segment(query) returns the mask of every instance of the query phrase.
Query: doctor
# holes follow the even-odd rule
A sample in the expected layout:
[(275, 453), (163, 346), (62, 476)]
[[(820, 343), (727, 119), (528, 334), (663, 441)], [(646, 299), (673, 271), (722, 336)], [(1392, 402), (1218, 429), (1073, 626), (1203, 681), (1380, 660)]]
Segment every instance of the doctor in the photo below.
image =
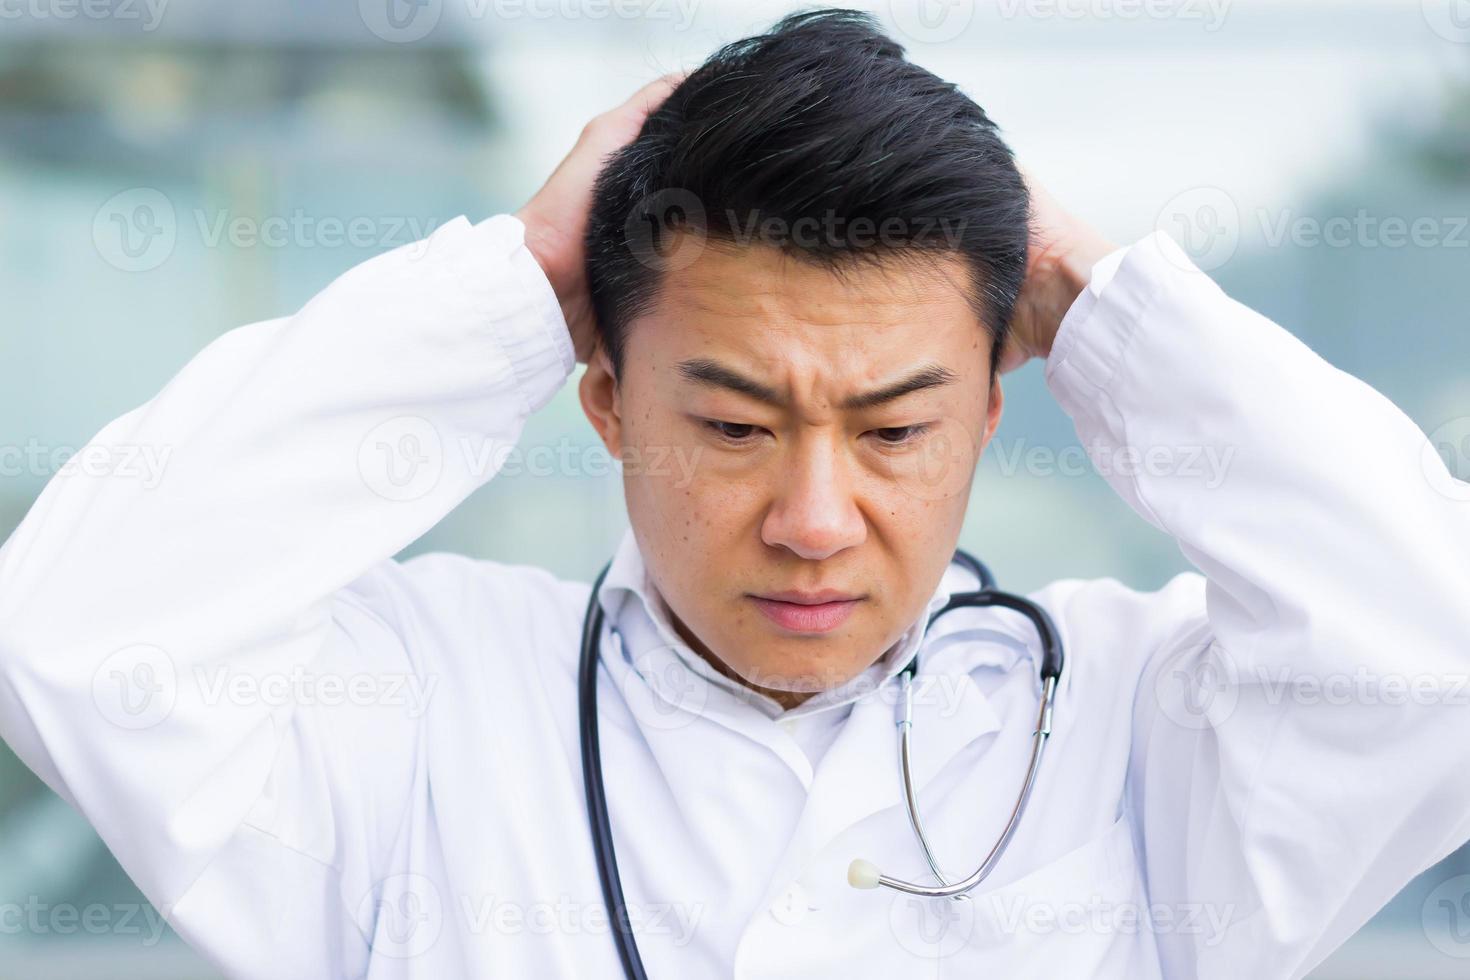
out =
[[(1469, 838), (1470, 513), (1430, 482), (1449, 478), (1414, 424), (1389, 402), (1217, 288), (1162, 234), (1116, 250), (1033, 188), (1033, 247), (1026, 256), (1026, 191), (990, 123), (968, 99), (913, 66), (861, 16), (823, 11), (724, 50), (681, 84), (664, 79), (589, 125), (565, 162), (520, 213), (449, 225), (345, 273), (294, 315), (233, 330), (207, 346), (151, 400), (102, 429), (93, 444), (169, 446), (169, 465), (157, 486), (88, 473), (57, 475), (0, 553), (0, 736), (79, 811), (177, 930), (230, 977), (614, 977), (622, 974), (588, 829), (578, 722), (578, 640), (590, 589), (535, 568), (443, 555), (390, 560), (478, 487), (582, 360), (581, 401), (607, 448), (623, 457), (631, 527), (601, 583), (597, 715), (608, 808), (631, 929), (649, 977), (1302, 977), (1416, 875)], [(1026, 770), (1040, 692), (1037, 633), (1012, 609), (958, 611), (926, 630), (926, 614), (977, 582), (952, 556), (979, 455), (1002, 415), (997, 374), (1033, 358), (1115, 489), (1140, 517), (1172, 536), (1197, 569), (1144, 594), (1112, 580), (1059, 580), (1033, 594), (1067, 648), (1048, 756), (1008, 849), (986, 881), (959, 901), (849, 886), (854, 857), (910, 880), (932, 874), (910, 831), (897, 764), (894, 693), (915, 653), (913, 782), (939, 868), (954, 878), (974, 868), (1003, 830)], [(1212, 449), (1232, 455), (1217, 487), (1189, 468), (1121, 464)], [(788, 248), (771, 216), (833, 218), (814, 249)], [(688, 194), (647, 224), (619, 204), (670, 186)], [(853, 219), (898, 215), (892, 239), (864, 248)]]

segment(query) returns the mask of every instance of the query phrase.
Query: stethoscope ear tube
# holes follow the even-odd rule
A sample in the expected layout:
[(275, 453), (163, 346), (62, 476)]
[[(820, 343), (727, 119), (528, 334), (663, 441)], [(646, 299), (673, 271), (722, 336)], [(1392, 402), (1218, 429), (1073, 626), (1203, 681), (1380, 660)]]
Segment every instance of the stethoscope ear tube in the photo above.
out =
[(610, 567), (610, 562), (603, 569), (593, 584), (583, 626), (579, 666), (579, 704), (582, 765), (590, 832), (596, 858), (603, 897), (625, 975), (632, 980), (648, 980), (634, 939), (619, 874), (602, 773), (597, 706), (597, 676), (599, 642), (603, 619), (598, 593)]

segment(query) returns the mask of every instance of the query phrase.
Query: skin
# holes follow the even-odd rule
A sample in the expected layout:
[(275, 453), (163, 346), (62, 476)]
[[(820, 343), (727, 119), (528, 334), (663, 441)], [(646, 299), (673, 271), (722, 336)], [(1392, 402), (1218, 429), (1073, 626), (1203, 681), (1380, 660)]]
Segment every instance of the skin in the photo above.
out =
[[(585, 372), (578, 388), (584, 410), (610, 452), (625, 459), (625, 491), (632, 528), (655, 584), (682, 638), (718, 670), (790, 707), (856, 676), (882, 656), (921, 615), (956, 546), (977, 462), (1002, 418), (1003, 396), (999, 380), (990, 383), (989, 338), (965, 299), (965, 268), (958, 255), (893, 256), (835, 273), (769, 246), (705, 243), (691, 263), (665, 273), (653, 310), (630, 325), (620, 375), (597, 343), (583, 271), (582, 241), (594, 178), (605, 157), (635, 137), (644, 117), (680, 80), (669, 75), (587, 125), (572, 152), (518, 216), (527, 227), (526, 240), (557, 294)], [(1064, 211), (1028, 176), (1034, 200), (1028, 272), (999, 372), (1048, 354), (1062, 317), (1086, 284), (1092, 265), (1115, 247)], [(853, 598), (847, 619), (827, 632), (799, 632), (770, 620), (755, 597), (785, 590), (813, 592), (831, 588)]]

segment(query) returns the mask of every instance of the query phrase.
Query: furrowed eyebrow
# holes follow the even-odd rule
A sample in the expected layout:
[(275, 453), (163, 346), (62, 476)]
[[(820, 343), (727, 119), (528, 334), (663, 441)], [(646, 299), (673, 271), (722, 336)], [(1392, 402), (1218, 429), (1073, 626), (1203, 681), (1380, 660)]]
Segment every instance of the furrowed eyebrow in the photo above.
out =
[(941, 365), (933, 364), (925, 367), (906, 378), (877, 390), (849, 397), (843, 401), (842, 407), (849, 410), (870, 408), (896, 399), (913, 392), (954, 383), (957, 379), (953, 373)]
[[(698, 358), (680, 362), (677, 367), (682, 377), (691, 382), (705, 386), (723, 388), (776, 407), (786, 407), (786, 398), (779, 392), (711, 359)], [(931, 363), (905, 378), (876, 390), (851, 396), (843, 400), (840, 407), (847, 410), (872, 408), (916, 391), (954, 383), (957, 379), (953, 372), (941, 365)]]
[(779, 392), (744, 376), (712, 359), (698, 358), (678, 363), (678, 370), (685, 379), (703, 386), (724, 388), (773, 406), (784, 407), (787, 401)]

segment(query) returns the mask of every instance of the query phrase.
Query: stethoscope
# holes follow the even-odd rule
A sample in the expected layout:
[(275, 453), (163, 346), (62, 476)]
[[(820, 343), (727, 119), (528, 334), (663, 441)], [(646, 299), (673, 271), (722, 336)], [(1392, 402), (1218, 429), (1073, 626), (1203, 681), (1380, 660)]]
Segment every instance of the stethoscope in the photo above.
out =
[[(990, 874), (1006, 850), (1026, 809), (1042, 760), (1045, 744), (1051, 733), (1055, 697), (1065, 658), (1057, 629), (1046, 611), (1026, 598), (998, 590), (988, 567), (963, 550), (957, 550), (953, 560), (966, 567), (980, 582), (979, 590), (952, 594), (946, 604), (927, 619), (926, 631), (944, 614), (958, 608), (1000, 606), (1020, 612), (1028, 618), (1038, 633), (1042, 650), (1039, 666), (1041, 697), (1027, 773), (1010, 816), (998, 840), (972, 875), (950, 883), (941, 871), (923, 828), (912, 775), (911, 748), (913, 686), (918, 667), (918, 654), (900, 671), (901, 696), (896, 713), (905, 808), (914, 833), (938, 885), (925, 885), (885, 875), (869, 862), (855, 859), (848, 870), (848, 882), (856, 888), (885, 887), (914, 895), (936, 898), (958, 897), (976, 887)], [(583, 624), (579, 672), (579, 726), (588, 817), (603, 894), (625, 974), (631, 980), (646, 980), (624, 899), (611, 830), (601, 767), (597, 712), (596, 678), (603, 613), (597, 597), (610, 563), (593, 584)]]

